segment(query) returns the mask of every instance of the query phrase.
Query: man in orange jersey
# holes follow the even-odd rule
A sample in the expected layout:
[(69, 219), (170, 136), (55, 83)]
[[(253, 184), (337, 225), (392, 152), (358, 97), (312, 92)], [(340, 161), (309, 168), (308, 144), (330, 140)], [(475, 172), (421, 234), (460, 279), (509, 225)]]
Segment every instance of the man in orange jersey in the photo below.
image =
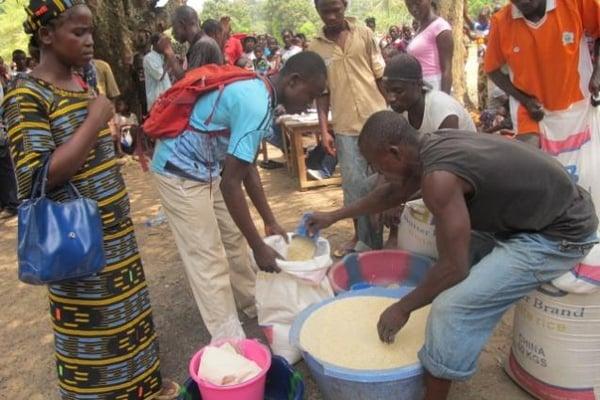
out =
[[(511, 0), (511, 4), (507, 5), (493, 16), (485, 60), (485, 70), (497, 86), (511, 96), (511, 110), (513, 122), (520, 139), (539, 147), (540, 122), (544, 117), (546, 111), (559, 112), (569, 109), (573, 104), (590, 99), (590, 94), (597, 95), (600, 90), (600, 70), (597, 63), (593, 66), (586, 42), (586, 36), (598, 39), (600, 32), (600, 0)], [(502, 70), (505, 65), (510, 69), (510, 75), (505, 74)], [(595, 46), (596, 53), (599, 46)]]

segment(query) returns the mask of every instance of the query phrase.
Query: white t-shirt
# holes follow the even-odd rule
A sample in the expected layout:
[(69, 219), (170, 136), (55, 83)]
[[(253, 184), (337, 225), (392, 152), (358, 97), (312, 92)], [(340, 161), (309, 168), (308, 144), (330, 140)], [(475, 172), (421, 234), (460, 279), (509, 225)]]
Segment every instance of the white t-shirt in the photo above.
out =
[(153, 50), (152, 50), (143, 57), (143, 66), (145, 78), (145, 86), (147, 101), (147, 107), (150, 109), (159, 96), (171, 87), (171, 81), (169, 75), (165, 71), (166, 66), (165, 63), (164, 56)]
[[(423, 119), (421, 127), (417, 129), (420, 133), (430, 133), (436, 131), (447, 117), (455, 114), (459, 120), (459, 129), (469, 131), (476, 132), (476, 127), (470, 115), (464, 107), (455, 99), (444, 92), (436, 90), (431, 90), (425, 93), (425, 103)], [(408, 118), (407, 112), (405, 115)]]
[(253, 51), (246, 53), (247, 52), (243, 53), (243, 55), (244, 57), (251, 61), (254, 61), (256, 58), (254, 51)]
[(281, 51), (281, 60), (282, 66), (293, 56), (302, 52), (303, 51), (301, 47), (294, 45), (293, 45), (288, 49), (283, 48)]

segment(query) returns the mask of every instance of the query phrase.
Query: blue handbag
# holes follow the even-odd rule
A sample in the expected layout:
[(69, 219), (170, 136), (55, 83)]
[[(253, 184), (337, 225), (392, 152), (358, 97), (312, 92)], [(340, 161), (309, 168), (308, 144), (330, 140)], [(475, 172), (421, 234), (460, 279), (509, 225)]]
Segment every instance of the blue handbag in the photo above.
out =
[(18, 249), (19, 279), (26, 283), (36, 285), (50, 284), (62, 281), (87, 277), (100, 272), (106, 264), (103, 243), (103, 232), (100, 212), (96, 201), (82, 197), (73, 184), (69, 182), (66, 186), (72, 199), (62, 202), (56, 202), (46, 197), (46, 188), (50, 163), (48, 158), (34, 182), (31, 198), (23, 202), (18, 209)]

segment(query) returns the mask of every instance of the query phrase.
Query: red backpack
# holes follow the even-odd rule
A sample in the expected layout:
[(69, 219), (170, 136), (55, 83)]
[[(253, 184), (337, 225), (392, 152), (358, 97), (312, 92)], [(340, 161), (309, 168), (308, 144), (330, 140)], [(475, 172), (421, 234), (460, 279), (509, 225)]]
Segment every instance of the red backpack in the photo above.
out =
[(172, 138), (177, 136), (189, 127), (189, 121), (194, 105), (203, 94), (216, 90), (220, 91), (215, 107), (205, 123), (210, 123), (225, 86), (238, 81), (258, 78), (257, 74), (235, 66), (210, 64), (188, 71), (184, 78), (175, 83), (171, 88), (158, 97), (152, 108), (148, 117), (143, 124), (143, 130), (149, 137), (157, 139), (164, 138)]

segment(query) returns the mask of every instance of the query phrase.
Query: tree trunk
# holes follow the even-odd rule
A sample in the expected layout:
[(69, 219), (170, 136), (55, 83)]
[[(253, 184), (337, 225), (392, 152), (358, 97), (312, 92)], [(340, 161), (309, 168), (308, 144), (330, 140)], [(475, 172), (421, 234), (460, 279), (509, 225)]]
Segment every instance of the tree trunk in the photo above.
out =
[(142, 105), (145, 101), (145, 94), (138, 73), (141, 66), (141, 59), (149, 49), (149, 41), (152, 33), (161, 32), (168, 28), (170, 24), (170, 15), (177, 6), (185, 4), (185, 0), (170, 0), (164, 8), (155, 8), (156, 0), (88, 0), (87, 4), (90, 8), (94, 16), (94, 24), (95, 58), (109, 62), (123, 96), (129, 103), (133, 111), (141, 116)]
[(466, 103), (470, 102), (466, 88), (466, 78), (465, 69), (467, 58), (467, 51), (465, 47), (463, 25), (464, 27), (464, 0), (438, 0), (438, 14), (448, 21), (453, 28), (452, 33), (454, 44), (453, 67), (453, 93), (455, 98)]

